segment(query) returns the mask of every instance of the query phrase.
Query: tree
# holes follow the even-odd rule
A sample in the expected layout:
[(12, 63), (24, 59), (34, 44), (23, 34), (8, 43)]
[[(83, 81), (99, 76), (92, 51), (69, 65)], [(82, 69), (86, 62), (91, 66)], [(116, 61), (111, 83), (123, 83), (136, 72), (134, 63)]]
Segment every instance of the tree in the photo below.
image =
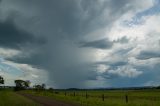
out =
[(2, 76), (0, 76), (0, 84), (4, 84), (4, 80)]
[(42, 90), (42, 86), (40, 85), (35, 85), (33, 86), (35, 90)]
[(36, 85), (32, 86), (36, 89), (34, 90), (45, 90), (46, 85), (44, 84), (40, 85)]
[(155, 87), (158, 89), (160, 89), (160, 86), (157, 86), (159, 87)]
[(44, 89), (46, 88), (46, 85), (44, 83), (41, 85), (43, 90)]
[(30, 81), (28, 79), (27, 81), (21, 80), (15, 80), (15, 84), (16, 84), (15, 90), (23, 90), (29, 88), (30, 84)]

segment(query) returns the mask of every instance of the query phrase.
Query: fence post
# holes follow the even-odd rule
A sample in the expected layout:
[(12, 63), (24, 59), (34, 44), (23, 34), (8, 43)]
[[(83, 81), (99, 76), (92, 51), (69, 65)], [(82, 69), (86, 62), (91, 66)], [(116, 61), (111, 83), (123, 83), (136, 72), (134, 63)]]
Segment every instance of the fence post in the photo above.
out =
[(65, 92), (65, 97), (67, 94), (65, 90)]
[(88, 95), (86, 91), (86, 100), (88, 97)]
[(74, 95), (75, 97), (75, 93), (74, 91)]
[(104, 94), (102, 94), (102, 101), (104, 101)]
[(125, 95), (125, 98), (127, 104), (128, 102), (128, 95)]

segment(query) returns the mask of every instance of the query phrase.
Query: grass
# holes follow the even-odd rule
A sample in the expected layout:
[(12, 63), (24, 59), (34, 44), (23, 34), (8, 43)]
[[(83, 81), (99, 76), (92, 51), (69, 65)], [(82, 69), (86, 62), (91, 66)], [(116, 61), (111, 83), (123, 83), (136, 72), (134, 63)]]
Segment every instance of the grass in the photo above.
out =
[(36, 103), (31, 100), (28, 99), (22, 96), (17, 94), (14, 92), (10, 90), (0, 90), (0, 106), (38, 106), (40, 105)]
[[(126, 91), (122, 90), (118, 90), (104, 91), (105, 90), (99, 91), (87, 91), (87, 100), (86, 97), (86, 91), (59, 91), (55, 91), (58, 92), (58, 93), (46, 91), (34, 91), (32, 90), (28, 91), (24, 91), (24, 92), (33, 94), (34, 95), (44, 96), (56, 99), (56, 100), (60, 100), (65, 102), (69, 102), (79, 104), (83, 106), (160, 106), (160, 90), (156, 90), (151, 89), (153, 90), (130, 90)], [(129, 96), (128, 97), (128, 103), (126, 103), (126, 99), (125, 95)], [(103, 102), (102, 95), (103, 93), (105, 97), (105, 99)], [(74, 97), (74, 92), (75, 92), (75, 96)], [(65, 92), (66, 92), (66, 96), (65, 93)]]
[[(32, 90), (20, 91), (21, 92), (29, 93), (35, 95), (48, 97), (56, 100), (63, 101), (68, 103), (79, 104), (83, 106), (160, 106), (160, 90), (153, 89), (151, 90), (127, 90), (129, 91), (121, 90), (113, 90), (107, 91), (103, 90), (97, 91), (92, 90), (88, 91), (67, 91), (60, 90), (56, 91), (36, 91)], [(11, 90), (0, 90), (0, 106), (38, 106), (40, 105), (36, 103), (31, 100), (24, 97)], [(128, 97), (128, 103), (126, 103), (126, 97), (125, 99), (126, 94)], [(105, 97), (104, 100), (103, 102), (102, 95), (103, 93)], [(86, 96), (86, 92), (87, 92), (87, 99)]]

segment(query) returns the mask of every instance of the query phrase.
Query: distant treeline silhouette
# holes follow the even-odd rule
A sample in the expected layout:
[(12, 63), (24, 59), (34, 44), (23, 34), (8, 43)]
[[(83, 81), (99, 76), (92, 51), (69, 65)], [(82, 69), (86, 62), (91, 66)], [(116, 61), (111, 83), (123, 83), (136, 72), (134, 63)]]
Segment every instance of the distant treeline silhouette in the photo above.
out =
[[(18, 79), (13, 82), (15, 82), (15, 86), (3, 86), (5, 83), (5, 81), (3, 77), (1, 75), (0, 78), (0, 85), (3, 85), (1, 86), (0, 87), (1, 88), (14, 88), (15, 91), (22, 90), (30, 89), (39, 90), (44, 90), (46, 89), (46, 85), (43, 83), (40, 85), (41, 84), (35, 85), (32, 87), (30, 87), (31, 83), (29, 80), (24, 80)], [(114, 88), (100, 88), (86, 89), (75, 88), (61, 89), (57, 89), (49, 88), (48, 90), (52, 91), (53, 90), (69, 90), (74, 91), (78, 90), (76, 91), (81, 90), (136, 90), (151, 89), (160, 89), (160, 86), (145, 86), (143, 87), (128, 87)]]

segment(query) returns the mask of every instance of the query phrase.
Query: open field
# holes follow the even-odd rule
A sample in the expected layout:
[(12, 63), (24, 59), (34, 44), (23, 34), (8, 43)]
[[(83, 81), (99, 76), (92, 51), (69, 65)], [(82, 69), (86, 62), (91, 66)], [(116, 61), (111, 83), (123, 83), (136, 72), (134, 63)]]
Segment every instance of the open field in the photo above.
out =
[(153, 90), (117, 90), (113, 90), (107, 91), (103, 90), (97, 91), (64, 91), (60, 90), (56, 91), (34, 91), (32, 90), (28, 91), (24, 91), (22, 92), (28, 93), (34, 95), (44, 96), (67, 102), (70, 102), (82, 105), (83, 106), (160, 106), (160, 90), (156, 90), (157, 89)]
[(40, 106), (40, 105), (36, 103), (31, 100), (19, 95), (14, 92), (10, 90), (0, 90), (0, 106)]
[[(49, 101), (51, 105), (52, 104), (63, 104), (63, 106), (67, 105), (68, 106), (67, 104), (77, 104), (83, 106), (160, 106), (160, 90), (155, 89), (152, 89), (148, 90), (85, 90), (87, 91), (81, 90), (77, 90), (73, 91), (67, 90), (52, 90), (54, 91), (42, 90), (38, 91), (32, 90), (27, 90), (15, 92), (11, 90), (0, 90), (0, 106), (40, 106), (38, 99), (41, 99), (41, 101)], [(28, 100), (25, 95), (21, 96), (22, 95), (18, 95), (22, 93), (22, 94), (26, 94), (30, 97), (29, 98)], [(31, 100), (37, 99), (37, 101), (35, 102)]]

